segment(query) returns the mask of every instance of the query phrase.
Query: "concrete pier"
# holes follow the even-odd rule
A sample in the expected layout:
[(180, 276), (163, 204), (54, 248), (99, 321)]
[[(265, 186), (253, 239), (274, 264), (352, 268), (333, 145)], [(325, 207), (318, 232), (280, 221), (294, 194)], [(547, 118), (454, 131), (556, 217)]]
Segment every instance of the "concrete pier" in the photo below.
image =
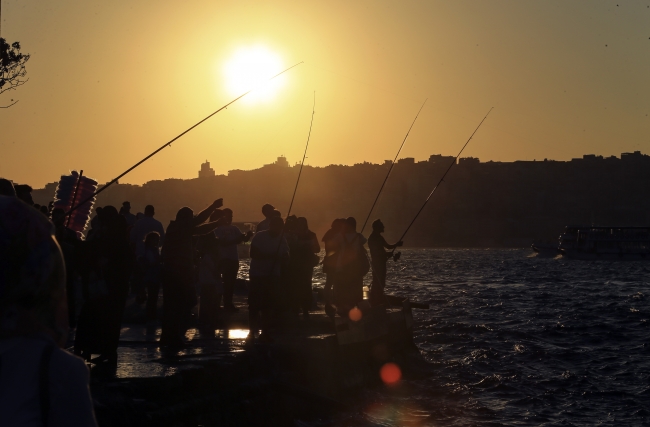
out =
[(91, 391), (95, 401), (97, 418), (101, 426), (222, 425), (295, 425), (293, 420), (328, 417), (346, 410), (350, 407), (354, 394), (362, 387), (381, 385), (380, 370), (387, 361), (405, 365), (407, 359), (417, 353), (412, 343), (412, 319), (408, 302), (399, 307), (362, 307), (362, 318), (356, 322), (336, 317), (333, 322), (321, 309), (310, 313), (310, 319), (306, 321), (298, 317), (282, 321), (269, 344), (247, 344), (248, 325), (245, 298), (236, 296), (235, 302), (240, 308), (239, 312), (222, 314), (219, 328), (213, 332), (200, 331), (193, 324), (187, 329), (185, 345), (179, 349), (167, 349), (158, 345), (160, 327), (147, 327), (142, 318), (142, 307), (129, 300), (121, 333), (116, 366), (103, 363), (91, 364)]

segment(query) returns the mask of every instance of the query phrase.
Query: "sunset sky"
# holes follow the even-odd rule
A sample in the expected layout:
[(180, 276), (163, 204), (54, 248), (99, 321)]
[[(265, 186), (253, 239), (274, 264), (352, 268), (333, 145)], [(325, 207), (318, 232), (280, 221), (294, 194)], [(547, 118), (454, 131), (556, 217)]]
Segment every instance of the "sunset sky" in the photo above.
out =
[(242, 83), (233, 82), (232, 60), (250, 51), (271, 57), (269, 71), (305, 62), (284, 75), (268, 93), (233, 104), (121, 180), (138, 184), (155, 179), (196, 177), (201, 162), (209, 160), (217, 173), (259, 167), (284, 154), (292, 164), (301, 159), (309, 127), (314, 90), (316, 94), (316, 111), (307, 163), (315, 166), (391, 160), (424, 99), (429, 98), (401, 155), (422, 160), (435, 153), (455, 155), (491, 106), (495, 108), (464, 154), (485, 160), (568, 159), (589, 153), (608, 155), (637, 150), (650, 154), (650, 0), (640, 1), (307, 1), (186, 1), (2, 0), (2, 36), (10, 42), (20, 41), (24, 53), (32, 54), (27, 66), (29, 81), (17, 90), (0, 95), (0, 106), (19, 99), (16, 105), (0, 111), (0, 176), (39, 188), (73, 169), (83, 169), (85, 174), (105, 183), (171, 138), (236, 97)]

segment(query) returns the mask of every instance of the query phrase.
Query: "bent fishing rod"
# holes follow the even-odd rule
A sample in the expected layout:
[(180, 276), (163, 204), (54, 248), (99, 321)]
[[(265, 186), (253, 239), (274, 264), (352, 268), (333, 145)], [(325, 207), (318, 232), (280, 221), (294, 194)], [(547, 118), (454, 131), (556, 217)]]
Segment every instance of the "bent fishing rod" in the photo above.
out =
[[(158, 153), (195, 128), (215, 115), (250, 93), (258, 89), (263, 84), (260, 84), (239, 96), (184, 131), (163, 145), (141, 160), (98, 190), (77, 205), (72, 207), (65, 215), (69, 215), (78, 208), (86, 203), (115, 183), (124, 176)], [(302, 61), (273, 76), (266, 80), (264, 83), (267, 83), (297, 66), (303, 63)]]
[[(492, 107), (481, 121), (477, 127), (463, 146), (458, 154), (451, 163), (434, 188), (428, 196), (419, 210), (398, 241), (403, 241), (403, 240), (407, 233), (427, 204), (437, 189), (444, 180), (445, 177), (450, 170), (456, 163), (459, 157), (483, 123), (494, 107)], [(394, 254), (395, 249), (393, 249)]]
[(406, 134), (392, 163), (373, 203), (366, 219), (360, 232), (362, 234), (375, 206), (378, 201), (380, 196), (393, 168), (398, 157), (420, 113), (427, 101), (426, 99), (420, 108)]

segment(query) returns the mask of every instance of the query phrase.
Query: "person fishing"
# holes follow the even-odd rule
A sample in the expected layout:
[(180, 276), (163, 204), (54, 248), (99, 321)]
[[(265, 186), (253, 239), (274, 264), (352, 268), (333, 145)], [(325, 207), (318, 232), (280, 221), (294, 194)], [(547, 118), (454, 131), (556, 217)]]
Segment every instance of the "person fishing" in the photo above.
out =
[(373, 231), (368, 239), (368, 246), (370, 251), (372, 275), (372, 283), (370, 291), (370, 301), (372, 305), (379, 305), (384, 303), (384, 290), (386, 282), (386, 276), (387, 270), (386, 266), (387, 262), (392, 256), (392, 252), (386, 252), (385, 249), (394, 249), (403, 245), (402, 240), (392, 245), (388, 244), (382, 234), (385, 230), (384, 225), (380, 219), (376, 219), (372, 224)]
[(232, 224), (233, 218), (233, 211), (228, 208), (223, 209), (223, 219), (219, 222), (219, 226), (214, 230), (214, 234), (219, 241), (219, 253), (220, 257), (219, 262), (219, 269), (224, 287), (223, 298), (223, 307), (226, 311), (235, 312), (240, 310), (233, 304), (233, 295), (239, 269), (239, 263), (238, 244), (248, 242), (252, 236), (253, 232), (242, 233), (238, 227)]
[(289, 247), (283, 234), (284, 222), (281, 217), (272, 217), (269, 222), (269, 229), (257, 233), (251, 242), (249, 278), (249, 293), (248, 297), (249, 311), (249, 334), (247, 338), (247, 342), (254, 342), (257, 338), (257, 334), (261, 329), (260, 341), (265, 342), (270, 341), (270, 318), (271, 312), (276, 305), (275, 302), (279, 296), (279, 279), (289, 259)]
[(363, 300), (363, 278), (368, 273), (370, 266), (364, 246), (367, 240), (362, 234), (357, 232), (356, 227), (356, 219), (352, 217), (348, 217), (343, 224), (343, 229), (341, 233), (338, 237), (339, 242), (338, 246), (342, 248), (337, 259), (336, 272), (336, 278), (333, 284), (334, 301), (338, 312), (341, 317), (347, 317), (350, 310)]
[(195, 304), (196, 296), (192, 285), (194, 262), (194, 241), (193, 236), (203, 235), (211, 232), (219, 225), (218, 221), (205, 223), (216, 209), (220, 208), (223, 204), (223, 200), (219, 199), (195, 216), (190, 207), (183, 207), (177, 212), (176, 219), (171, 221), (166, 231), (165, 241), (162, 248), (163, 272), (163, 311), (162, 328), (160, 340), (161, 345), (179, 346), (183, 344), (184, 328), (183, 330), (184, 315), (188, 313)]
[(326, 277), (326, 281), (323, 293), (325, 304), (324, 308), (327, 315), (332, 319), (337, 311), (332, 307), (333, 299), (332, 289), (336, 279), (336, 268), (341, 244), (341, 240), (340, 236), (343, 230), (345, 222), (345, 218), (337, 218), (332, 222), (331, 227), (324, 235), (322, 239), (325, 249), (325, 256), (322, 262), (322, 270)]

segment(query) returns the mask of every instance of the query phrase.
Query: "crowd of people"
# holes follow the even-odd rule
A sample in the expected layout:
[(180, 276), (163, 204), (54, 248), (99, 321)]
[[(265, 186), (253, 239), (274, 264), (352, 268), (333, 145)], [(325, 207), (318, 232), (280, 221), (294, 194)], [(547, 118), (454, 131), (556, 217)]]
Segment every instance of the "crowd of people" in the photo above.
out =
[[(182, 207), (166, 228), (155, 217), (155, 208), (148, 204), (142, 213), (132, 214), (130, 202), (124, 202), (119, 210), (110, 205), (96, 208), (87, 235), (83, 239), (65, 226), (66, 213), (61, 209), (35, 206), (28, 191), (23, 191), (20, 200), (33, 206), (52, 222), (55, 237), (61, 248), (67, 272), (66, 287), (69, 326), (76, 329), (75, 353), (87, 358), (92, 354), (100, 354), (94, 361), (116, 361), (121, 324), (129, 292), (135, 294), (136, 303), (143, 305), (148, 327), (161, 326), (160, 345), (181, 346), (195, 306), (199, 305), (198, 326), (203, 331), (215, 331), (222, 316), (239, 311), (233, 300), (234, 291), (239, 279), (240, 263), (238, 245), (250, 241), (250, 266), (248, 274), (250, 341), (270, 339), (270, 332), (278, 323), (273, 321), (281, 315), (296, 320), (301, 316), (307, 322), (314, 305), (312, 282), (315, 267), (321, 265), (326, 277), (324, 292), (326, 314), (344, 317), (363, 300), (363, 280), (372, 268), (373, 279), (370, 297), (371, 304), (382, 304), (386, 273), (386, 262), (392, 253), (385, 250), (400, 247), (401, 241), (390, 246), (382, 236), (385, 226), (378, 220), (373, 223), (373, 232), (367, 240), (358, 230), (354, 217), (335, 219), (321, 240), (310, 230), (307, 218), (291, 215), (286, 218), (271, 204), (262, 205), (263, 218), (254, 231), (243, 232), (233, 224), (233, 210), (224, 207), (221, 198), (197, 213), (188, 207)], [(158, 319), (158, 303), (162, 289), (162, 318)], [(324, 258), (320, 258), (321, 242), (325, 251)], [(366, 242), (370, 250), (370, 258), (365, 248)]]
[[(155, 207), (147, 205), (142, 213), (132, 214), (130, 202), (124, 202), (119, 210), (111, 205), (96, 208), (86, 236), (82, 236), (66, 227), (66, 213), (63, 209), (33, 204), (30, 186), (15, 186), (8, 180), (0, 179), (0, 371), (3, 383), (10, 375), (5, 360), (20, 366), (31, 364), (38, 381), (21, 383), (23, 395), (5, 396), (0, 388), (0, 407), (11, 413), (8, 405), (24, 400), (40, 406), (33, 416), (56, 421), (60, 410), (73, 408), (80, 425), (95, 425), (88, 390), (88, 372), (81, 361), (60, 348), (65, 342), (70, 328), (75, 328), (74, 353), (88, 360), (92, 354), (100, 354), (93, 362), (117, 362), (117, 350), (126, 303), (130, 292), (135, 295), (135, 303), (143, 305), (148, 328), (161, 325), (160, 346), (181, 347), (194, 307), (199, 304), (198, 324), (201, 331), (215, 331), (221, 316), (240, 311), (233, 299), (240, 269), (238, 245), (250, 241), (250, 264), (248, 275), (249, 342), (269, 342), (280, 317), (307, 321), (314, 306), (312, 283), (314, 268), (321, 265), (326, 276), (324, 292), (326, 314), (345, 318), (363, 299), (363, 277), (372, 269), (373, 279), (370, 297), (371, 304), (383, 304), (387, 261), (392, 254), (385, 249), (396, 249), (402, 242), (390, 246), (382, 236), (385, 227), (378, 219), (368, 240), (358, 231), (354, 217), (336, 219), (320, 241), (310, 229), (306, 218), (293, 215), (283, 218), (281, 212), (268, 203), (262, 207), (263, 218), (254, 231), (243, 232), (233, 224), (233, 213), (220, 198), (198, 213), (187, 207), (182, 207), (166, 228), (155, 217)], [(42, 378), (54, 375), (50, 370), (67, 369), (66, 390), (50, 391), (51, 399), (42, 401), (49, 391)], [(160, 289), (162, 293), (162, 319), (158, 319)], [(57, 411), (48, 410), (52, 399), (57, 399)], [(326, 253), (321, 260), (321, 241)], [(370, 250), (370, 261), (365, 246), (366, 242)]]

